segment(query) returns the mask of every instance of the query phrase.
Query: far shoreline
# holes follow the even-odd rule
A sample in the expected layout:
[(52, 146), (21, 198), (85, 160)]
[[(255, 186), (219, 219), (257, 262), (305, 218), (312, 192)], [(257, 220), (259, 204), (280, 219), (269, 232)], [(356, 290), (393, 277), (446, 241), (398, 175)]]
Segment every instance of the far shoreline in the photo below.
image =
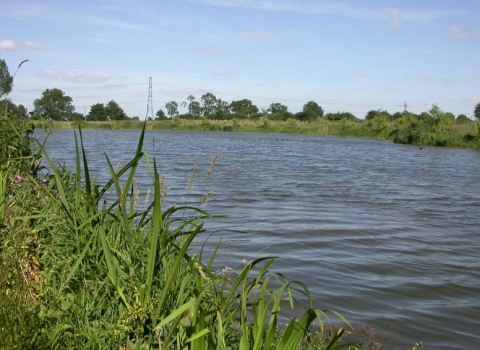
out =
[(225, 132), (249, 132), (264, 133), (297, 134), (316, 136), (335, 136), (361, 138), (387, 141), (422, 146), (437, 146), (476, 150), (480, 150), (480, 136), (478, 132), (476, 122), (457, 124), (451, 125), (448, 130), (443, 130), (442, 134), (432, 132), (426, 143), (407, 139), (403, 143), (395, 140), (395, 132), (400, 132), (394, 122), (381, 129), (365, 120), (357, 122), (328, 121), (322, 120), (311, 122), (306, 122), (290, 119), (286, 121), (258, 120), (239, 120), (235, 119), (229, 120), (211, 120), (203, 119), (199, 120), (174, 118), (174, 120), (147, 120), (146, 122), (138, 120), (104, 121), (51, 121), (31, 120), (35, 127), (52, 130), (72, 130), (80, 128), (84, 130), (141, 130), (145, 124), (146, 130), (206, 131)]

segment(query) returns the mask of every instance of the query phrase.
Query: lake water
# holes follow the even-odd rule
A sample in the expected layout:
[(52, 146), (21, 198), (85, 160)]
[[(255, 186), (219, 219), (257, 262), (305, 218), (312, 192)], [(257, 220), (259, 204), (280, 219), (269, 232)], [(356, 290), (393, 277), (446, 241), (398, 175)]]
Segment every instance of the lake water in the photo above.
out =
[[(279, 257), (272, 269), (307, 285), (315, 299), (315, 307), (339, 311), (354, 325), (361, 323), (371, 326), (375, 332), (375, 340), (383, 345), (382, 349), (401, 349), (420, 341), (429, 349), (480, 349), (480, 151), (428, 147), (422, 152), (418, 147), (371, 140), (279, 134), (147, 131), (144, 149), (152, 160), (156, 159), (160, 173), (166, 174), (166, 186), (171, 188), (165, 204), (184, 204), (193, 164), (197, 163), (197, 173), (192, 191), (196, 201), (213, 188), (214, 192), (203, 207), (213, 214), (228, 214), (229, 218), (208, 221), (205, 226), (210, 232), (221, 230), (211, 238), (212, 244), (222, 239), (222, 252), (218, 255), (217, 267), (237, 266), (243, 258), (250, 260), (261, 256), (274, 255)], [(140, 131), (84, 130), (83, 135), (92, 175), (98, 175), (97, 182), (102, 184), (108, 175), (104, 152), (108, 155), (114, 165), (118, 162), (125, 165), (134, 155)], [(51, 158), (70, 166), (74, 164), (74, 144), (73, 131), (54, 131), (48, 142), (48, 151)], [(141, 166), (136, 179), (142, 189), (153, 188), (146, 166)], [(218, 153), (218, 159), (211, 177), (205, 181), (210, 163)]]

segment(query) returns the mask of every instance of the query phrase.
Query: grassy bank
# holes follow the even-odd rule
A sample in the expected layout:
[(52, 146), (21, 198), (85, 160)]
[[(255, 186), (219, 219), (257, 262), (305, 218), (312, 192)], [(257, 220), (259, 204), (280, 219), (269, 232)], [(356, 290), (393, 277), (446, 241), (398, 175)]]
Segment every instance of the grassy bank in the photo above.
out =
[[(420, 120), (406, 116), (393, 121), (377, 118), (369, 120), (355, 121), (348, 120), (332, 121), (322, 118), (314, 122), (304, 122), (293, 119), (289, 119), (285, 121), (273, 121), (266, 118), (262, 120), (231, 120), (219, 121), (206, 119), (198, 120), (189, 120), (177, 118), (166, 121), (147, 121), (144, 127), (148, 130), (181, 130), (204, 131), (243, 132), (253, 132), (299, 134), (326, 136), (337, 136), (376, 139), (410, 144), (436, 146), (464, 148), (480, 150), (480, 137), (478, 121), (465, 123), (445, 122), (441, 120)], [(127, 121), (93, 122), (61, 122), (57, 121), (47, 122), (35, 121), (35, 125), (56, 129), (75, 129), (80, 127), (84, 129), (136, 129), (141, 130), (144, 126), (144, 122), (129, 120)]]
[[(142, 151), (144, 128), (139, 131), (138, 148), (132, 151), (132, 159), (122, 167), (115, 169), (107, 159), (110, 180), (105, 183), (95, 183), (89, 172), (88, 160), (83, 150), (81, 131), (76, 133), (75, 141), (76, 167), (70, 171), (57, 166), (40, 145), (33, 147), (29, 136), (31, 125), (6, 118), (1, 122), (0, 218), (0, 349), (207, 349), (335, 349), (361, 347), (360, 343), (340, 344), (343, 334), (354, 330), (338, 313), (314, 309), (307, 287), (301, 282), (288, 280), (285, 276), (271, 272), (276, 257), (264, 257), (217, 271), (213, 269), (216, 252), (206, 257), (197, 241), (204, 242), (203, 218), (214, 218), (200, 206), (210, 193), (205, 193), (200, 203), (188, 201), (180, 206), (164, 208), (161, 202), (167, 191), (154, 159)], [(152, 178), (152, 192), (141, 198), (135, 182), (135, 174), (139, 162), (146, 162)], [(206, 174), (197, 174), (193, 166), (191, 180), (207, 182), (215, 164), (215, 158)], [(294, 308), (298, 317), (283, 324), (281, 315), (284, 308)], [(331, 317), (345, 326), (333, 328), (335, 332), (325, 332), (324, 323)], [(295, 305), (295, 297), (300, 295), (308, 301), (303, 309)], [(116, 195), (108, 204), (104, 201), (107, 190)], [(187, 197), (194, 197), (190, 186), (185, 190)]]

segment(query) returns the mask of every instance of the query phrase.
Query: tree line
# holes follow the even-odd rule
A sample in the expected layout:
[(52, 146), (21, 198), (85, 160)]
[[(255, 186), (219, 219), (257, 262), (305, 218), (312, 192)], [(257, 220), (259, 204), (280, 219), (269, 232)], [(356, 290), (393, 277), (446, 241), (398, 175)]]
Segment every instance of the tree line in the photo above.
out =
[[(257, 120), (267, 116), (269, 120), (282, 120), (295, 119), (301, 121), (313, 121), (323, 118), (332, 121), (359, 121), (357, 117), (349, 112), (324, 113), (323, 109), (316, 101), (308, 101), (299, 112), (293, 113), (288, 110), (288, 106), (277, 102), (271, 103), (267, 109), (259, 109), (250, 99), (244, 99), (227, 102), (209, 92), (204, 94), (197, 100), (195, 96), (190, 95), (183, 102), (170, 101), (166, 103), (164, 109), (159, 109), (156, 113), (155, 120), (165, 120), (177, 117), (184, 119), (197, 119), (206, 118), (212, 120), (248, 119)], [(105, 104), (97, 103), (91, 106), (87, 115), (76, 112), (73, 103), (73, 99), (58, 88), (46, 89), (39, 98), (33, 101), (34, 109), (30, 112), (21, 104), (17, 106), (7, 97), (13, 86), (13, 78), (10, 74), (4, 60), (0, 60), (0, 98), (5, 97), (0, 103), (16, 113), (19, 117), (29, 117), (33, 119), (41, 119), (75, 121), (85, 120), (90, 121), (101, 121), (135, 119), (140, 119), (137, 117), (129, 118), (119, 104), (113, 100)], [(382, 109), (378, 110), (370, 110), (365, 116), (365, 120), (379, 119), (396, 120), (408, 114), (419, 120), (429, 120), (432, 116), (430, 112), (423, 112), (417, 115), (409, 112), (396, 112), (392, 114)], [(451, 112), (445, 112), (446, 118), (460, 122), (466, 122), (471, 120), (463, 113), (456, 118)], [(473, 117), (480, 120), (480, 102), (474, 108)], [(187, 113), (180, 114), (179, 107), (187, 108)]]

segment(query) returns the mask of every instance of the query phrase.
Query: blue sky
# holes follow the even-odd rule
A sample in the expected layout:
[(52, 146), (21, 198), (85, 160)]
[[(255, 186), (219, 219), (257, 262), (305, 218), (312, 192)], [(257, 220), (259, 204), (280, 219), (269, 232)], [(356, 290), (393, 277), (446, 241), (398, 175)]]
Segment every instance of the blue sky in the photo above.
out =
[(348, 111), (363, 119), (368, 110), (385, 109), (391, 113), (402, 111), (405, 100), (409, 110), (418, 114), (436, 104), (443, 110), (472, 117), (473, 109), (480, 99), (480, 1), (400, 0), (394, 1), (234, 0), (168, 0), (162, 1), (98, 0), (66, 1), (56, 0), (30, 1), (20, 0), (12, 1), (0, 0), (0, 58), (5, 59), (13, 75), (21, 61), (29, 59), (16, 73), (14, 90), (9, 96), (13, 102), (32, 109), (34, 100), (47, 88), (59, 88), (72, 98), (77, 112), (88, 112), (93, 104), (116, 100), (130, 117), (146, 115), (149, 76), (153, 78), (153, 108), (155, 112), (171, 100), (183, 102), (190, 93), (198, 100), (207, 91), (226, 101), (248, 98), (261, 109), (278, 102), (288, 106), (292, 113), (299, 112), (307, 101), (316, 101), (327, 112)]

